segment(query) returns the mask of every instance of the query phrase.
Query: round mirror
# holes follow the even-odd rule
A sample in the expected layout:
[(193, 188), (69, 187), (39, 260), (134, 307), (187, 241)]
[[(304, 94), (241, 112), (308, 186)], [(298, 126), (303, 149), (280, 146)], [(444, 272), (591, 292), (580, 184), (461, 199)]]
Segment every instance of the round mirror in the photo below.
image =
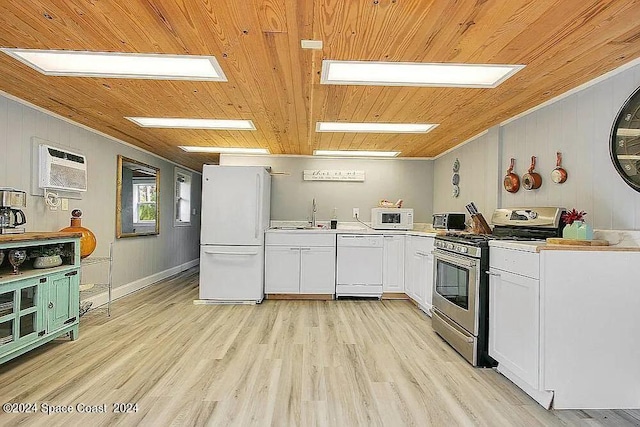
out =
[(612, 161), (616, 169), (626, 183), (636, 190), (640, 192), (640, 88), (638, 88), (624, 104), (614, 124), (611, 134), (611, 141), (610, 152)]

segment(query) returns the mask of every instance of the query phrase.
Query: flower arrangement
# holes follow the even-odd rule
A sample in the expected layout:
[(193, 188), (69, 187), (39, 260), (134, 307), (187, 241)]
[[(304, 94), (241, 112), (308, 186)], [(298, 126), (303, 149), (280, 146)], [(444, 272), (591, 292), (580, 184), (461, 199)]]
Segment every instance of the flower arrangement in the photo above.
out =
[(584, 217), (587, 213), (584, 211), (577, 211), (576, 209), (572, 209), (572, 210), (566, 212), (562, 214), (561, 218), (566, 225), (570, 225), (577, 221), (584, 221)]

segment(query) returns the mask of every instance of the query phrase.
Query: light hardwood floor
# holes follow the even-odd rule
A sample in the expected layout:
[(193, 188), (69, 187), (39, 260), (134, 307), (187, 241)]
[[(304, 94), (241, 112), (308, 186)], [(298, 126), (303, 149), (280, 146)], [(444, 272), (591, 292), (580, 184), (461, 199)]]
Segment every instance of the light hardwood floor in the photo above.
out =
[[(293, 301), (269, 300), (260, 305), (193, 305), (197, 295), (197, 269), (191, 270), (113, 303), (111, 319), (101, 310), (91, 311), (81, 319), (80, 339), (74, 342), (60, 339), (0, 366), (0, 402), (34, 402), (73, 406), (73, 414), (0, 414), (0, 425), (204, 425), (349, 426), (353, 425), (420, 426), (484, 425), (488, 426), (581, 425), (640, 425), (640, 411), (546, 411), (496, 371), (472, 368), (432, 331), (430, 319), (406, 301)], [(107, 414), (78, 414), (76, 404), (107, 405)], [(137, 413), (113, 414), (112, 403), (138, 403)]]

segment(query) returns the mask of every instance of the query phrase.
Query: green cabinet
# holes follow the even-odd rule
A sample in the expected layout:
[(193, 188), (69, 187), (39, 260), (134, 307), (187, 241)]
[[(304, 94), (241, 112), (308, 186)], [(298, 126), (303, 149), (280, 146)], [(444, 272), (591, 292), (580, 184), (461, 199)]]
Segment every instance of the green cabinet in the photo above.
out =
[(51, 268), (37, 269), (28, 261), (20, 266), (20, 274), (13, 276), (11, 267), (6, 261), (0, 265), (0, 364), (58, 337), (69, 334), (71, 340), (78, 339), (79, 313), (79, 289), (80, 273), (79, 240), (74, 234), (62, 233), (36, 233), (26, 233), (19, 236), (0, 236), (0, 250), (6, 254), (12, 249), (25, 249), (29, 251), (40, 245), (63, 244), (72, 249), (73, 255), (68, 257), (62, 265)]
[(49, 277), (45, 286), (48, 300), (46, 303), (47, 314), (46, 315), (46, 332), (53, 332), (70, 324), (77, 320), (79, 316), (79, 277), (78, 270), (72, 270), (72, 271), (54, 274)]

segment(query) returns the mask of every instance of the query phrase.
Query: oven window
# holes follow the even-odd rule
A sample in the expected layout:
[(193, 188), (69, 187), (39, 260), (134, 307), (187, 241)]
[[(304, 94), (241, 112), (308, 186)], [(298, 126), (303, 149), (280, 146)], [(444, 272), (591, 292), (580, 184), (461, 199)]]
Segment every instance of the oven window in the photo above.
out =
[(445, 261), (437, 260), (436, 289), (437, 293), (454, 304), (464, 309), (469, 309), (469, 270)]
[(385, 224), (400, 224), (401, 222), (401, 214), (399, 213), (382, 213), (382, 223)]

